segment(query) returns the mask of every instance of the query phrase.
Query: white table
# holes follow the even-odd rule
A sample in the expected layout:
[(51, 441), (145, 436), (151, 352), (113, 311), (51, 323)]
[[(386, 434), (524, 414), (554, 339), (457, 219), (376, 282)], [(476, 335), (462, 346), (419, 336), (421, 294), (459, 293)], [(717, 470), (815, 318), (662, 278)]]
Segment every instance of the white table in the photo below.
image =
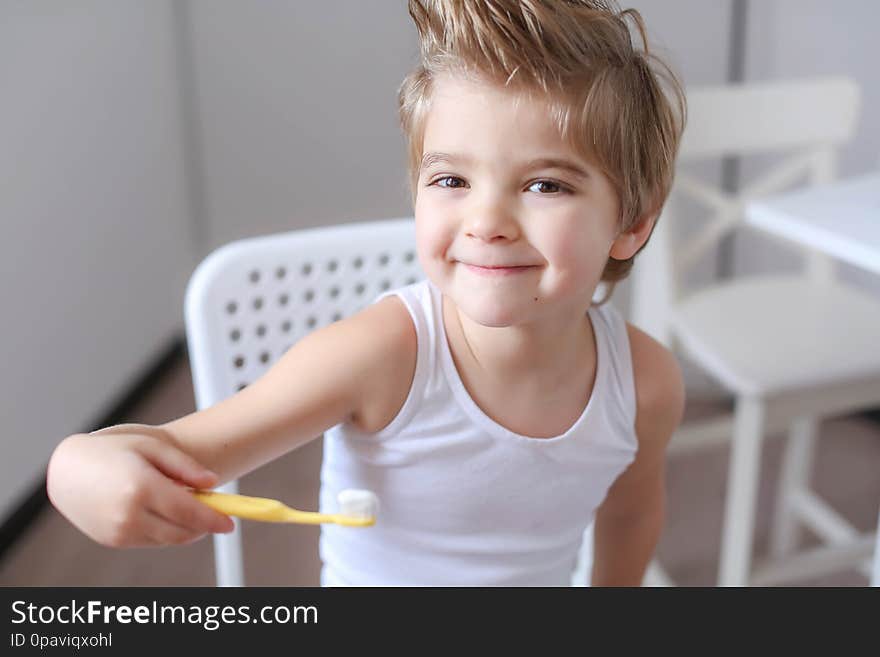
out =
[(821, 186), (809, 188), (749, 203), (746, 207), (746, 223), (771, 233), (800, 243), (849, 263), (880, 274), (880, 172)]
[[(799, 243), (880, 275), (880, 172), (818, 186), (748, 203), (745, 210), (746, 223), (773, 234)], [(880, 587), (880, 527), (878, 529), (872, 573), (871, 585)]]

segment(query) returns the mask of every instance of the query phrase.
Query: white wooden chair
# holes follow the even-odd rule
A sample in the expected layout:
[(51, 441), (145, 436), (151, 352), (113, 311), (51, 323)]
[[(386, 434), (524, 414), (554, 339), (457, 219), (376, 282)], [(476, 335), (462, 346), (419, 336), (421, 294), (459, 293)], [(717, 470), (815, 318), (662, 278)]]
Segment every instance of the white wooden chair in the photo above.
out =
[[(192, 273), (185, 296), (185, 322), (197, 409), (207, 408), (230, 396), (263, 374), (292, 344), (310, 331), (357, 312), (383, 291), (408, 284), (425, 277), (415, 254), (415, 225), (411, 217), (300, 230), (235, 241), (211, 253)], [(241, 526), (237, 520), (233, 533), (214, 536), (216, 581), (219, 586), (240, 586), (244, 584)], [(585, 582), (591, 562), (592, 532), (588, 527), (572, 582)], [(662, 583), (661, 575), (652, 568), (645, 583)], [(217, 489), (226, 492), (239, 492), (235, 480)]]
[[(805, 251), (803, 273), (752, 275), (716, 282), (695, 290), (684, 290), (685, 275), (717, 246), (720, 239), (740, 226), (744, 201), (784, 189), (804, 178), (814, 185), (829, 181), (834, 175), (836, 150), (853, 135), (860, 101), (860, 90), (851, 80), (836, 78), (689, 89), (688, 120), (678, 162), (704, 161), (725, 156), (786, 155), (783, 162), (732, 196), (679, 170), (669, 202), (633, 274), (633, 322), (696, 363), (736, 397), (734, 416), (682, 427), (671, 443), (670, 452), (732, 439), (718, 582), (722, 585), (773, 584), (804, 577), (813, 577), (859, 562), (868, 573), (867, 561), (874, 538), (860, 533), (809, 488), (809, 477), (819, 421), (824, 417), (880, 406), (880, 351), (877, 347), (880, 305), (875, 298), (836, 280), (833, 261), (819, 253)], [(787, 430), (789, 434), (779, 483), (769, 562), (753, 569), (751, 560), (762, 436)], [(714, 216), (688, 237), (674, 240), (681, 198), (689, 197), (709, 208)], [(814, 531), (826, 543), (821, 548), (795, 553), (802, 524)]]

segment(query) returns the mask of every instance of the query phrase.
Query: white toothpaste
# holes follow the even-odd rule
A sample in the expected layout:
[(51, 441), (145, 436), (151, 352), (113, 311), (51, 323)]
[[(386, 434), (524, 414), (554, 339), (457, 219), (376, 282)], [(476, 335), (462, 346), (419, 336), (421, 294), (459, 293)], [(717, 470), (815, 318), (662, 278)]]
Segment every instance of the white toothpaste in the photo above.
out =
[(379, 501), (375, 494), (368, 490), (358, 489), (345, 489), (338, 494), (337, 499), (339, 506), (339, 514), (361, 518), (368, 518), (377, 516), (379, 505)]

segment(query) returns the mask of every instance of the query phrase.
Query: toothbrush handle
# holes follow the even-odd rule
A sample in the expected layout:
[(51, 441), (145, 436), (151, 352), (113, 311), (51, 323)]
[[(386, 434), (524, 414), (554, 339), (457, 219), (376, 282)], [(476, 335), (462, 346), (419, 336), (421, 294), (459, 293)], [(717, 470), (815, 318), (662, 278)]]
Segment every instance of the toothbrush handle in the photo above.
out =
[(210, 491), (193, 490), (192, 492), (201, 502), (222, 513), (242, 518), (265, 522), (307, 524), (335, 523), (346, 526), (369, 526), (375, 523), (375, 518), (358, 518), (344, 515), (302, 511), (287, 506), (276, 500)]
[(314, 512), (306, 512), (288, 508), (285, 511), (285, 519), (281, 522), (289, 522), (301, 524), (320, 524), (331, 523), (349, 527), (365, 527), (375, 525), (375, 518), (371, 517), (362, 518), (340, 514), (329, 514)]
[(336, 516), (317, 512), (309, 512), (296, 510), (291, 508), (284, 509), (283, 522), (287, 522), (299, 524), (308, 524), (313, 525), (325, 523), (332, 523), (336, 521)]

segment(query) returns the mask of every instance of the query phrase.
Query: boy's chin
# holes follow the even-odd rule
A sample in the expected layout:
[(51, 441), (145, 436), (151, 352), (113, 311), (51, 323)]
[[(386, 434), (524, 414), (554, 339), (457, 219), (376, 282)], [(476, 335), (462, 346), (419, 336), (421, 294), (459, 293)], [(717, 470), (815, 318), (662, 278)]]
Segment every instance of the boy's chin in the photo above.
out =
[(454, 299), (458, 309), (472, 321), (483, 326), (500, 328), (507, 327), (522, 323), (531, 317), (531, 308), (524, 307), (524, 302), (511, 300), (506, 303), (498, 299), (482, 300), (477, 296), (464, 299)]

